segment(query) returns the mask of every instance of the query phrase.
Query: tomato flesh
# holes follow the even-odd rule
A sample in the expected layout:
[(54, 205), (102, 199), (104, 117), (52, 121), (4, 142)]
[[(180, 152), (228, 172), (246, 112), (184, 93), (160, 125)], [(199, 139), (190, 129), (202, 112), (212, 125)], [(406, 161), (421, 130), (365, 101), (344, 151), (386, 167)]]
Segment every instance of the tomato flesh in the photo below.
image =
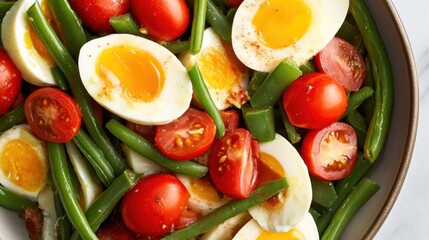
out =
[(19, 71), (4, 49), (0, 49), (0, 116), (7, 112), (11, 108), (19, 94), (21, 89), (22, 79), (21, 75)]
[(311, 129), (319, 129), (327, 126), (338, 120), (343, 114), (347, 107), (348, 101), (346, 92), (343, 86), (337, 81), (328, 75), (321, 73), (311, 73), (302, 76), (293, 82), (283, 93), (283, 103), (285, 111), (292, 125), (302, 128)]
[(143, 178), (130, 190), (124, 196), (120, 208), (121, 214), (126, 226), (132, 231), (137, 234), (152, 236), (159, 236), (170, 232), (181, 216), (187, 205), (190, 195), (186, 188), (179, 179), (172, 175), (166, 174), (155, 174)]
[(127, 229), (123, 222), (122, 218), (119, 216), (114, 215), (105, 221), (96, 232), (97, 237), (101, 240), (113, 240), (117, 239), (126, 240), (134, 240), (136, 237), (134, 233)]
[(231, 109), (225, 109), (227, 110), (222, 110), (220, 111), (221, 117), (224, 123), (226, 131), (231, 130), (238, 128), (240, 120), (240, 115), (237, 110)]
[(311, 175), (324, 180), (339, 180), (349, 175), (353, 169), (357, 158), (357, 140), (356, 133), (352, 127), (346, 123), (336, 122), (325, 128), (318, 130), (312, 130), (304, 137), (301, 149), (301, 155), (307, 166)]
[(165, 125), (157, 126), (155, 136), (155, 144), (163, 154), (174, 160), (181, 161), (189, 160), (201, 155), (210, 147), (214, 140), (216, 131), (215, 124), (209, 115), (205, 112), (197, 110), (198, 109), (189, 108), (182, 116), (170, 123)]
[(315, 57), (316, 65), (320, 72), (328, 74), (338, 81), (349, 91), (357, 91), (361, 87), (366, 75), (366, 69), (364, 60), (358, 49), (348, 42), (338, 37), (334, 37), (325, 48), (320, 51)]
[(75, 100), (65, 93), (58, 89), (47, 87), (45, 88), (41, 88), (31, 93), (27, 98), (24, 105), (25, 115), (28, 123), (32, 131), (41, 139), (51, 142), (62, 143), (70, 141), (75, 136), (81, 125), (81, 112)]
[(215, 186), (224, 194), (230, 197), (239, 199), (248, 197), (256, 186), (257, 174), (257, 161), (259, 158), (259, 146), (256, 141), (246, 129), (238, 128), (227, 132), (222, 138), (217, 140), (213, 145), (209, 158), (209, 172)]

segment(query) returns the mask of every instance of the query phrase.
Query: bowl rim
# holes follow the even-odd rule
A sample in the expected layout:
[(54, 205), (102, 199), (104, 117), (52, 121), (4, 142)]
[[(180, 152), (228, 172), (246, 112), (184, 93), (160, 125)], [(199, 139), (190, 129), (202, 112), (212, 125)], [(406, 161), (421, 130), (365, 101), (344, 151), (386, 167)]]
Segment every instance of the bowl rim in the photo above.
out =
[(418, 76), (412, 49), (405, 28), (392, 0), (386, 0), (381, 4), (384, 4), (388, 11), (388, 13), (393, 20), (396, 31), (399, 35), (400, 39), (401, 49), (403, 49), (407, 66), (407, 74), (410, 80), (410, 107), (408, 131), (406, 142), (407, 146), (403, 154), (401, 164), (397, 175), (394, 181), (393, 186), (381, 210), (375, 219), (372, 225), (373, 227), (366, 232), (364, 239), (373, 239), (390, 213), (398, 197), (410, 165), (416, 139), (418, 124), (419, 104)]

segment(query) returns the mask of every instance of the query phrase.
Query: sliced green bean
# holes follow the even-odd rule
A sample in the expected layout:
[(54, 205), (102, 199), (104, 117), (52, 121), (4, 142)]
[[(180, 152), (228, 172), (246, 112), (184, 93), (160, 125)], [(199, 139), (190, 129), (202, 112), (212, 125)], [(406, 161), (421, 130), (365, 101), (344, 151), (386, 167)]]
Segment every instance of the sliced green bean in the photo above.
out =
[(167, 42), (166, 44), (162, 45), (174, 54), (178, 54), (189, 50), (190, 45), (190, 41), (175, 41), (171, 42)]
[(276, 194), (281, 191), (288, 187), (288, 183), (285, 177), (268, 183), (261, 186), (255, 190), (248, 198), (237, 200), (233, 200), (211, 212), (189, 226), (173, 233), (162, 239), (167, 240), (182, 240), (191, 239), (196, 236), (207, 231), (216, 226), (222, 223), (228, 219), (238, 214), (247, 210), (252, 207), (262, 203)]
[(47, 143), (48, 150), (50, 167), (52, 174), (54, 184), (57, 191), (63, 204), (65, 210), (70, 221), (82, 237), (82, 238), (90, 240), (91, 239), (98, 239), (94, 232), (92, 231), (90, 226), (79, 204), (78, 200), (74, 194), (69, 172), (64, 145), (55, 143)]
[(376, 183), (368, 178), (363, 178), (342, 204), (331, 220), (331, 222), (321, 238), (323, 240), (334, 240), (339, 239), (344, 228), (357, 211), (366, 203), (371, 196), (372, 196), (379, 190), (380, 186)]
[(323, 180), (313, 177), (311, 177), (311, 182), (313, 197), (312, 196), (312, 201), (322, 207), (326, 208), (330, 208), (337, 198), (338, 196), (334, 187), (334, 185), (332, 181), (327, 181)]
[(351, 94), (348, 99), (348, 105), (343, 116), (345, 116), (350, 112), (357, 109), (360, 105), (370, 97), (373, 95), (374, 91), (371, 87), (367, 86), (364, 86), (357, 91)]
[(110, 25), (112, 26), (117, 33), (123, 33), (132, 34), (138, 36), (147, 36), (140, 32), (138, 25), (135, 21), (130, 12), (122, 15), (111, 17), (109, 20)]
[(5, 131), (16, 125), (23, 123), (26, 119), (24, 111), (24, 107), (25, 106), (21, 105), (20, 106), (0, 117), (0, 133)]
[[(7, 12), (8, 12), (15, 2), (0, 2), (0, 38), (1, 40), (1, 30), (3, 18), (4, 18)], [(1, 41), (0, 41), (0, 45), (2, 45)]]
[(282, 95), (284, 90), (295, 80), (302, 75), (302, 73), (298, 66), (293, 63), (287, 61), (283, 61), (267, 76), (265, 80), (259, 88), (255, 92), (251, 98), (250, 103), (253, 107), (257, 107), (261, 108), (270, 106), (274, 106), (279, 100)]
[(60, 89), (64, 91), (68, 90), (69, 88), (67, 80), (64, 74), (58, 66), (56, 66), (51, 68), (51, 73), (59, 89)]
[(365, 118), (356, 110), (349, 112), (346, 117), (346, 121), (353, 127), (357, 135), (358, 147), (363, 148), (366, 136), (367, 128), (367, 126)]
[(191, 80), (194, 91), (194, 93), (203, 106), (203, 107), (213, 120), (216, 126), (217, 137), (222, 137), (225, 133), (225, 127), (219, 111), (214, 103), (205, 83), (200, 71), (197, 65), (195, 65), (187, 72)]
[(117, 121), (113, 119), (106, 124), (107, 129), (114, 135), (122, 141), (129, 147), (135, 151), (160, 165), (172, 171), (197, 178), (202, 177), (206, 174), (208, 170), (206, 166), (190, 161), (180, 162), (172, 160), (163, 155), (155, 146), (145, 139)]
[(312, 216), (315, 222), (316, 221), (318, 220), (318, 219), (321, 215), (315, 208), (311, 207), (310, 206), (309, 212)]
[(287, 137), (287, 138), (292, 144), (296, 144), (297, 143), (301, 140), (301, 136), (300, 135), (297, 131), (295, 127), (291, 124), (289, 119), (285, 111), (282, 100), (280, 100), (278, 104), (279, 111), (282, 118), (283, 124), (286, 131)]
[(97, 118), (92, 105), (90, 97), (82, 83), (77, 65), (73, 58), (67, 50), (46, 20), (37, 1), (27, 10), (27, 13), (29, 21), (57, 64), (66, 76), (73, 96), (80, 107), (83, 117), (83, 121), (90, 135), (96, 143), (98, 147), (102, 150), (106, 158), (114, 170), (116, 176), (120, 175), (127, 167), (125, 160), (117, 153), (100, 122)]
[(375, 108), (368, 130), (364, 148), (364, 157), (372, 162), (376, 160), (382, 149), (388, 134), (390, 125), (394, 99), (393, 78), (392, 70), (387, 52), (374, 20), (364, 0), (351, 0), (350, 2), (349, 11), (353, 17), (362, 36), (369, 56), (372, 62), (372, 69), (374, 77), (375, 87)]
[(215, 32), (223, 39), (228, 42), (231, 42), (231, 32), (232, 28), (231, 24), (223, 13), (216, 5), (212, 0), (208, 0), (207, 7), (207, 11), (206, 18), (207, 22), (211, 25), (214, 31)]
[(317, 68), (313, 60), (310, 60), (300, 66), (299, 67), (300, 71), (301, 69), (302, 74), (305, 74), (315, 72), (317, 71)]
[(195, 0), (194, 3), (194, 9), (193, 14), (194, 12), (191, 31), (190, 44), (189, 52), (192, 54), (198, 54), (201, 49), (203, 40), (203, 36), (205, 28), (206, 15), (207, 9), (207, 5), (208, 0)]
[(57, 226), (58, 232), (60, 236), (60, 239), (70, 239), (71, 236), (73, 232), (73, 227), (70, 221), (67, 216), (63, 205), (57, 191), (54, 191), (54, 199), (55, 209), (57, 217)]
[(273, 140), (275, 137), (275, 129), (274, 112), (273, 107), (269, 107), (260, 109), (258, 108), (254, 108), (248, 105), (242, 105), (242, 112), (243, 118), (247, 128), (253, 137), (255, 138), (260, 142), (265, 142)]
[(28, 207), (30, 207), (36, 204), (36, 203), (20, 195), (2, 186), (0, 186), (0, 206), (2, 206), (6, 208), (14, 211), (19, 212)]
[[(363, 104), (363, 111), (365, 115), (365, 118), (368, 125), (371, 121), (371, 119), (374, 114), (375, 104), (375, 99), (374, 94), (366, 100)], [(366, 86), (371, 87), (373, 90), (375, 87), (374, 78), (373, 76), (372, 65), (371, 61), (368, 57), (365, 59), (366, 71), (366, 77), (363, 84)]]
[(248, 88), (248, 92), (250, 96), (253, 96), (254, 92), (260, 87), (265, 80), (268, 75), (268, 73), (261, 72), (257, 71), (254, 71), (250, 80)]

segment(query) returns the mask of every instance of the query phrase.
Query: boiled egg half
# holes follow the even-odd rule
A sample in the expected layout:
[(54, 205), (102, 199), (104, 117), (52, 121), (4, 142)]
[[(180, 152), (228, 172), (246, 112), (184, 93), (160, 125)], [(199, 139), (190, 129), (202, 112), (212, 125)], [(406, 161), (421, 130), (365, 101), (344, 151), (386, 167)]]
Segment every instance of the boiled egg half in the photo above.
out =
[(348, 11), (349, 0), (244, 0), (238, 9), (234, 17), (232, 29), (233, 49), (238, 58), (247, 66), (252, 69), (263, 72), (271, 72), (282, 60), (288, 60), (300, 65), (307, 61), (329, 43), (336, 33), (342, 24)]
[(86, 43), (81, 49), (79, 56), (78, 63), (81, 79), (88, 93), (101, 105), (115, 114), (131, 122), (146, 125), (157, 125), (169, 123), (183, 114), (189, 107), (192, 97), (192, 86), (185, 67), (181, 63), (176, 56), (159, 44), (141, 37), (128, 34), (113, 34), (97, 38)]

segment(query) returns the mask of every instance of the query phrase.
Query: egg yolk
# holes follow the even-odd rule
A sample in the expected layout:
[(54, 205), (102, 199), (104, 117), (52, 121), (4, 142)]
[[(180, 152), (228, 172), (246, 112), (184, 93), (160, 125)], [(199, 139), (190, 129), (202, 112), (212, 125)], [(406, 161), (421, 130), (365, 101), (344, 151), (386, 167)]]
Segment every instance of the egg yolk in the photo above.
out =
[(296, 42), (306, 33), (310, 26), (312, 19), (311, 9), (307, 6), (303, 0), (267, 0), (262, 3), (253, 18), (252, 23), (257, 33), (260, 42), (266, 46), (273, 49), (284, 48), (292, 45)]
[(123, 95), (135, 101), (144, 102), (150, 102), (159, 96), (164, 86), (165, 80), (165, 76), (163, 68), (161, 64), (151, 53), (134, 47), (121, 45), (105, 49), (98, 57), (96, 68), (96, 73), (99, 79), (103, 80), (106, 88), (111, 91), (118, 87), (119, 85)]
[(301, 232), (294, 228), (293, 228), (287, 232), (272, 232), (266, 231), (261, 229), (262, 233), (258, 236), (257, 240), (304, 240), (305, 238)]
[(204, 178), (195, 178), (197, 179), (192, 179), (191, 184), (191, 188), (193, 193), (197, 195), (199, 198), (214, 202), (218, 202), (221, 201), (220, 195), (218, 193), (214, 188), (208, 179)]
[(10, 181), (28, 191), (37, 191), (44, 184), (44, 180), (47, 172), (43, 162), (42, 162), (37, 153), (28, 143), (19, 139), (17, 139), (8, 142), (4, 147), (0, 155), (0, 167), (4, 174)]

